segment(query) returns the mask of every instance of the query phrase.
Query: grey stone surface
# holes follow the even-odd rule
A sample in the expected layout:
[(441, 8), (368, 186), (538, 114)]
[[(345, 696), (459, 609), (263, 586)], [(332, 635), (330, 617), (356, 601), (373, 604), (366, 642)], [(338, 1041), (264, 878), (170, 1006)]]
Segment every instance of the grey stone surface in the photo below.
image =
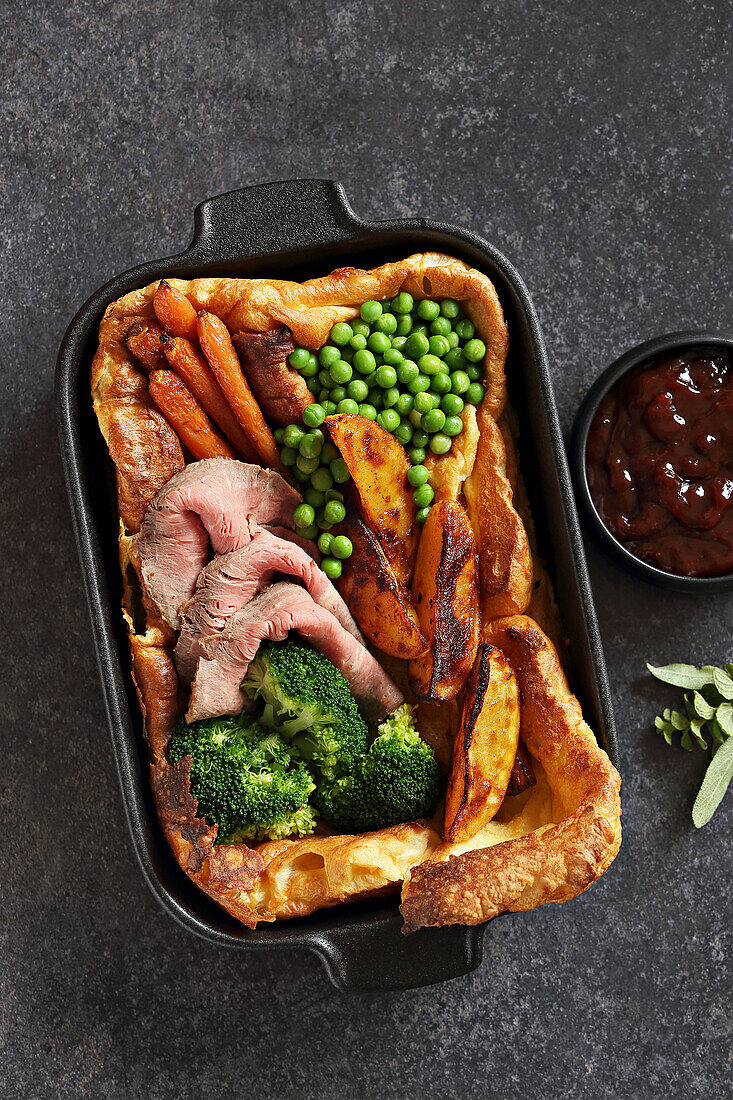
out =
[(621, 350), (653, 334), (698, 324), (730, 329), (732, 243), (730, 27), (725, 3), (556, 3), (453, 4), (141, 3), (20, 3), (2, 5), (2, 323), (0, 327), (0, 560), (3, 570), (1, 805), (2, 809), (1, 1097), (464, 1097), (717, 1097), (731, 1094), (731, 794), (710, 826), (697, 833), (689, 809), (705, 763), (702, 755), (666, 749), (649, 729), (656, 708), (675, 698), (645, 675), (644, 660), (719, 661), (731, 655), (731, 599), (670, 596), (630, 577), (592, 544), (590, 564), (614, 692), (624, 779), (624, 846), (608, 876), (576, 902), (498, 921), (487, 930), (484, 965), (470, 977), (414, 993), (350, 995), (334, 992), (316, 960), (303, 954), (238, 956), (194, 939), (158, 908), (135, 863), (119, 795), (55, 439), (52, 379), (56, 349), (69, 319), (93, 288), (138, 260), (177, 251), (189, 236), (192, 207), (205, 196), (248, 183), (303, 174), (342, 179), (356, 211), (370, 218), (423, 214), (472, 227), (514, 259), (534, 295), (548, 347), (564, 429), (592, 378)]

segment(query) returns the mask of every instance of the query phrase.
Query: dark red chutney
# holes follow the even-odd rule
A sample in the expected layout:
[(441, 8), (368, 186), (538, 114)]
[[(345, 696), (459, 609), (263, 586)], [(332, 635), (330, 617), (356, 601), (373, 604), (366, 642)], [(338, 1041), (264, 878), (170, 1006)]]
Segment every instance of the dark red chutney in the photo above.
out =
[(586, 468), (591, 497), (605, 526), (635, 556), (669, 573), (693, 577), (715, 576), (733, 572), (733, 370), (728, 350), (717, 347), (698, 347), (654, 359), (628, 372), (602, 400), (590, 428), (586, 449)]

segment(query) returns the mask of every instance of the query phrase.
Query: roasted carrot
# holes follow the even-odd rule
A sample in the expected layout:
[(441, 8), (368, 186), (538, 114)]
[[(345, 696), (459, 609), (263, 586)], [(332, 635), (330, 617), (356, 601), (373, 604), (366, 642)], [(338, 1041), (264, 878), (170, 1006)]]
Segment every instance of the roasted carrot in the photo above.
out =
[(219, 386), (208, 364), (189, 340), (163, 334), (160, 339), (162, 348), (167, 362), (183, 381), (210, 418), (220, 427), (238, 453), (249, 461), (256, 459), (256, 453), (247, 435), (240, 425)]
[(247, 434), (261, 460), (268, 466), (277, 466), (279, 462), (279, 452), (273, 436), (242, 372), (239, 360), (226, 325), (214, 314), (202, 312), (198, 314), (198, 335), (200, 344), (215, 376), (232, 408), (237, 419)]
[(165, 280), (161, 280), (153, 298), (153, 306), (157, 317), (164, 329), (173, 336), (196, 340), (196, 311), (186, 297)]
[(125, 340), (126, 346), (140, 365), (149, 373), (159, 368), (163, 359), (163, 350), (160, 343), (161, 327), (153, 322), (139, 322), (132, 325), (128, 331)]
[(173, 371), (164, 369), (152, 372), (149, 378), (149, 392), (155, 403), (182, 443), (196, 459), (219, 457), (234, 458), (236, 454), (214, 430), (207, 416), (189, 389)]

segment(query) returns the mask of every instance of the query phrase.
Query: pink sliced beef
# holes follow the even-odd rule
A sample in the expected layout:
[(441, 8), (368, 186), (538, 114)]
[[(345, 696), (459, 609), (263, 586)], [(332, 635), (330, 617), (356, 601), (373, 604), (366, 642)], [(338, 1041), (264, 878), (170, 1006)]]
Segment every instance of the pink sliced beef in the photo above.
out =
[(360, 641), (362, 637), (343, 599), (323, 572), (300, 546), (276, 536), (263, 528), (255, 529), (254, 537), (247, 545), (228, 554), (218, 555), (199, 575), (194, 594), (180, 609), (181, 631), (175, 653), (175, 659), (180, 678), (187, 685), (192, 680), (204, 640), (224, 630), (227, 619), (246, 605), (270, 582), (274, 574), (279, 573), (299, 578), (316, 603), (332, 613), (341, 625)]
[(247, 544), (251, 538), (251, 521), (293, 528), (293, 511), (302, 498), (277, 472), (235, 460), (217, 458), (191, 463), (167, 482), (148, 506), (135, 548), (146, 593), (169, 624), (176, 629), (180, 625), (179, 610), (183, 603), (192, 596), (197, 578), (210, 556), (210, 547), (216, 553), (227, 553)]
[(248, 700), (239, 688), (262, 640), (284, 640), (292, 629), (296, 631), (340, 670), (349, 683), (352, 692), (367, 719), (378, 721), (405, 701), (402, 694), (366, 648), (343, 627), (331, 612), (320, 606), (304, 588), (287, 582), (279, 582), (266, 589), (242, 609), (229, 618), (223, 631), (204, 641), (192, 686), (189, 708), (186, 717), (188, 721), (227, 714), (238, 714)]

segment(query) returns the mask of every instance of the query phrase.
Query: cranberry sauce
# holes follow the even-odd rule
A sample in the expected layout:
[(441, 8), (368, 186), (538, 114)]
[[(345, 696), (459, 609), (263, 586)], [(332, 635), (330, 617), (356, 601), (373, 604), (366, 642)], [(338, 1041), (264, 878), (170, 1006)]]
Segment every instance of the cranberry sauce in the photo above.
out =
[(637, 557), (667, 572), (684, 576), (714, 576), (733, 572), (733, 368), (728, 350), (717, 347), (700, 347), (657, 358), (628, 372), (602, 400), (591, 425), (586, 448), (586, 467), (590, 492), (596, 508), (607, 529)]

